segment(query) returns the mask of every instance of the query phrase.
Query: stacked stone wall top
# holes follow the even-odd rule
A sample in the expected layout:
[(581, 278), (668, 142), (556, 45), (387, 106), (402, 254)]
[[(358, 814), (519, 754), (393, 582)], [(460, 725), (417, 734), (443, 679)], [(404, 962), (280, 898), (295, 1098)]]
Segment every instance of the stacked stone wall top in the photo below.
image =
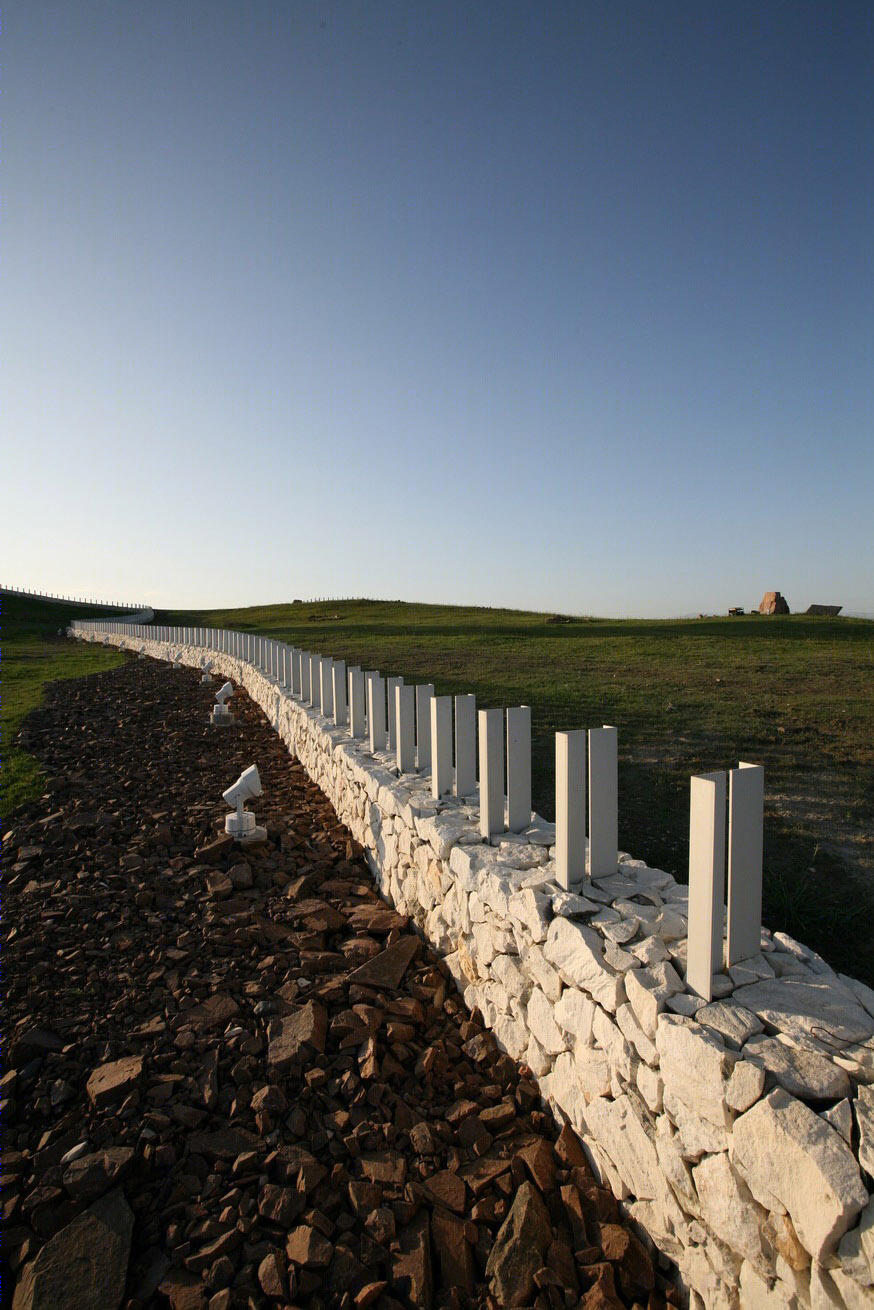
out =
[[(414, 921), (443, 956), (470, 1009), (478, 1009), (505, 1051), (528, 1064), (559, 1118), (571, 1122), (586, 1143), (593, 1165), (658, 1249), (675, 1262), (696, 1306), (874, 1306), (874, 990), (834, 971), (820, 956), (781, 932), (761, 931), (760, 953), (717, 976), (713, 1002), (706, 1004), (685, 986), (688, 891), (669, 874), (622, 853), (618, 871), (568, 892), (556, 882), (554, 827), (536, 815), (527, 830), (482, 841), (477, 805), (453, 798), (433, 800), (427, 775), (398, 773), (390, 754), (374, 754), (251, 665), (212, 651), (216, 671), (246, 688), (363, 847), (383, 896)], [(147, 641), (146, 652), (167, 659), (171, 647)], [(182, 662), (199, 665), (202, 651), (183, 647)]]

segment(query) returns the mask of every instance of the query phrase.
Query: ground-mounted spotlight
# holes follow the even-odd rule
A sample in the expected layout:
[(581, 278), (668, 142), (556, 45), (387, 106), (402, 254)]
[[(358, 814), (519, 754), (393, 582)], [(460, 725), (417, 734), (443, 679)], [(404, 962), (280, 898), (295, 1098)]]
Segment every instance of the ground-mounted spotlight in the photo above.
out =
[(174, 669), (178, 670), (183, 668), (182, 659), (182, 654), (181, 650), (177, 650), (172, 656), (172, 665)]
[(225, 702), (234, 692), (233, 684), (227, 680), (215, 695), (216, 703), (212, 710), (210, 722), (213, 726), (226, 726), (234, 723), (234, 717)]
[(252, 843), (266, 840), (266, 828), (257, 825), (254, 814), (244, 808), (245, 801), (261, 795), (262, 790), (257, 767), (253, 764), (243, 772), (235, 783), (223, 793), (223, 798), (228, 805), (236, 807), (236, 812), (225, 816), (225, 832), (240, 843)]
[(146, 656), (145, 649), (145, 644), (141, 643), (138, 649), (138, 660), (145, 660)]
[(204, 660), (202, 667), (203, 672), (200, 680), (202, 684), (211, 684), (213, 680), (211, 673), (213, 666), (213, 660)]

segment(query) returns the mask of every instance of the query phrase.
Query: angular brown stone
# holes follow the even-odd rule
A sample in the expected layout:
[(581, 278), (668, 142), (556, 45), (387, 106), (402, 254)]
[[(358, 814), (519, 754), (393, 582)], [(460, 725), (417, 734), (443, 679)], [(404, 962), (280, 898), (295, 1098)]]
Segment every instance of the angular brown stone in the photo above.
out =
[(262, 1290), (266, 1296), (276, 1300), (281, 1300), (285, 1298), (287, 1293), (287, 1282), (286, 1273), (287, 1263), (285, 1254), (280, 1251), (273, 1251), (264, 1257), (260, 1263), (258, 1270), (258, 1279)]
[(312, 1268), (320, 1268), (329, 1265), (334, 1247), (316, 1228), (306, 1224), (298, 1227), (288, 1234), (286, 1252), (289, 1259), (297, 1265)]
[(382, 989), (394, 989), (398, 987), (405, 972), (421, 945), (419, 938), (412, 934), (405, 934), (377, 956), (361, 965), (348, 975), (347, 981), (351, 984), (367, 985)]
[(107, 1192), (115, 1183), (121, 1180), (132, 1164), (135, 1153), (132, 1147), (114, 1147), (81, 1157), (66, 1168), (63, 1177), (63, 1184), (70, 1196), (90, 1202)]
[(476, 1273), (472, 1246), (466, 1241), (466, 1221), (435, 1209), (431, 1217), (431, 1235), (438, 1262), (440, 1284), (443, 1289), (450, 1290), (455, 1287), (468, 1296), (473, 1293), (476, 1281)]
[(653, 1290), (655, 1283), (652, 1262), (644, 1247), (631, 1231), (617, 1224), (600, 1224), (600, 1241), (605, 1256), (615, 1266), (621, 1291), (627, 1296), (636, 1298)]
[(460, 1214), (464, 1213), (466, 1197), (466, 1188), (464, 1182), (458, 1175), (449, 1170), (443, 1170), (422, 1181), (422, 1188), (429, 1200), (436, 1204), (441, 1205)]
[(427, 1310), (432, 1306), (432, 1279), (429, 1236), (429, 1221), (427, 1213), (422, 1210), (398, 1236), (399, 1250), (392, 1263), (391, 1275), (393, 1287), (415, 1306)]
[(101, 1109), (123, 1100), (134, 1086), (141, 1080), (143, 1072), (143, 1058), (139, 1056), (130, 1056), (104, 1064), (93, 1070), (87, 1081), (86, 1092), (94, 1108)]
[(307, 1046), (318, 1052), (324, 1051), (327, 1033), (327, 1013), (324, 1007), (312, 1001), (304, 1005), (295, 1013), (277, 1021), (275, 1035), (270, 1040), (267, 1057), (268, 1066), (272, 1075), (279, 1075), (288, 1071)]
[(180, 1017), (185, 1026), (190, 1026), (201, 1032), (206, 1032), (225, 1027), (230, 1021), (238, 1018), (241, 1012), (238, 1004), (231, 996), (216, 992), (201, 1004), (187, 1011), (182, 1012)]
[(525, 1181), (518, 1190), (511, 1209), (496, 1238), (487, 1262), (486, 1274), (492, 1293), (500, 1305), (511, 1307), (526, 1306), (533, 1298), (535, 1273), (543, 1266), (546, 1253), (552, 1240), (552, 1227), (549, 1215), (539, 1194), (531, 1183)]
[(134, 1217), (120, 1189), (100, 1199), (88, 1210), (60, 1231), (45, 1244), (34, 1261), (22, 1269), (13, 1301), (13, 1310), (116, 1310), (124, 1292)]
[(376, 1152), (362, 1153), (359, 1163), (364, 1178), (373, 1183), (392, 1184), (400, 1187), (405, 1182), (407, 1166), (404, 1157), (398, 1152), (386, 1150)]

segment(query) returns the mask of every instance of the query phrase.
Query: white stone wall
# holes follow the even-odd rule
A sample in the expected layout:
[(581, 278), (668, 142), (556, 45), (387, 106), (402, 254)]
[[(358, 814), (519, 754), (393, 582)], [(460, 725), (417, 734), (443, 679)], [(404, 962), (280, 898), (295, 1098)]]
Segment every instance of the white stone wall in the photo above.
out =
[[(251, 666), (211, 651), (215, 672), (246, 688), (363, 847), (381, 891), (443, 955), (468, 1005), (479, 1009), (504, 1050), (528, 1064), (560, 1119), (570, 1120), (590, 1151), (593, 1166), (660, 1250), (676, 1263), (695, 1305), (710, 1308), (874, 1306), (874, 1208), (869, 1191), (874, 1173), (874, 990), (834, 972), (818, 955), (780, 933), (762, 932), (761, 953), (718, 979), (718, 999), (707, 1006), (684, 987), (687, 891), (669, 874), (622, 855), (618, 874), (585, 882), (580, 895), (563, 891), (556, 881), (554, 827), (538, 817), (526, 831), (482, 842), (476, 801), (432, 800), (427, 776), (398, 775), (390, 755), (376, 755)], [(182, 662), (200, 666), (204, 651), (183, 646)], [(168, 659), (171, 646), (147, 641), (147, 653)]]

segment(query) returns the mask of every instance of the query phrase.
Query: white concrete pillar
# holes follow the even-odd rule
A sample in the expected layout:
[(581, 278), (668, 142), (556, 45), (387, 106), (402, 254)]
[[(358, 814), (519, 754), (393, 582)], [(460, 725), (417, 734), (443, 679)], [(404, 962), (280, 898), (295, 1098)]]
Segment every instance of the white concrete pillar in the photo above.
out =
[(298, 648), (292, 647), (291, 657), (292, 661), (292, 693), (294, 697), (300, 699), (302, 692), (301, 664), (302, 660), (302, 651)]
[(390, 677), (386, 680), (388, 703), (388, 751), (394, 753), (397, 748), (397, 735), (396, 702), (395, 691), (397, 687), (403, 685), (404, 681), (402, 677)]
[(385, 681), (377, 671), (367, 673), (368, 713), (370, 748), (372, 753), (386, 751), (386, 704)]
[(452, 791), (453, 783), (453, 752), (452, 739), (453, 725), (451, 696), (432, 696), (430, 706), (431, 742), (431, 766), (432, 796), (438, 800)]
[(310, 702), (312, 707), (317, 711), (321, 711), (321, 655), (318, 653), (311, 654), (310, 659)]
[(335, 726), (347, 726), (347, 699), (346, 692), (347, 682), (345, 661), (334, 660), (332, 670), (333, 715)]
[(333, 717), (333, 657), (322, 657), (320, 663), (320, 702), (322, 714), (326, 717)]
[(416, 731), (417, 753), (417, 768), (420, 773), (431, 768), (431, 700), (434, 694), (434, 684), (429, 684), (417, 685), (415, 689), (416, 699)]
[(729, 966), (758, 954), (761, 948), (764, 770), (762, 766), (741, 762), (738, 767), (729, 771), (728, 831), (727, 962)]
[(531, 825), (531, 709), (527, 706), (507, 708), (506, 726), (507, 732), (507, 825), (510, 832), (521, 832)]
[(476, 698), (474, 694), (455, 695), (455, 793), (459, 798), (470, 795), (476, 791)]
[(394, 691), (395, 703), (396, 749), (397, 766), (400, 773), (410, 773), (416, 770), (415, 711), (415, 687), (406, 685), (401, 681), (397, 681)]
[(311, 666), (311, 657), (309, 652), (300, 651), (300, 697), (302, 702), (306, 705), (311, 704), (311, 690), (310, 686)]
[(556, 879), (561, 887), (568, 889), (579, 886), (586, 876), (586, 763), (587, 735), (585, 729), (556, 733), (556, 759), (555, 774), (556, 796), (555, 806), (556, 818)]
[(478, 717), (479, 728), (480, 832), (486, 840), (504, 831), (504, 715), (501, 709), (479, 710)]
[(349, 712), (350, 734), (354, 739), (363, 739), (366, 735), (366, 711), (365, 678), (364, 672), (356, 666), (348, 670), (349, 690)]
[(606, 725), (599, 729), (590, 729), (588, 736), (589, 760), (588, 779), (589, 801), (589, 872), (591, 877), (610, 876), (618, 871), (618, 733), (615, 727)]
[(726, 774), (722, 771), (691, 777), (687, 961), (686, 982), (688, 987), (708, 1002), (712, 1000), (712, 975), (722, 971), (722, 942), (725, 854)]

